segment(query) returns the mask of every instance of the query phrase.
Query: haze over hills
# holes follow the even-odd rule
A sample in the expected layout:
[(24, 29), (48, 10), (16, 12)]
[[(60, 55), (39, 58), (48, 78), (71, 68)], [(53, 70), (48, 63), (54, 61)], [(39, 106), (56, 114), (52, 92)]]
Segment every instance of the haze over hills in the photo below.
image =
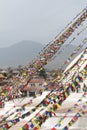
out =
[[(67, 48), (64, 44), (63, 47), (59, 48), (61, 49), (56, 53), (54, 57), (55, 57), (54, 60), (50, 61), (46, 66), (46, 68), (48, 68), (50, 70), (55, 70), (59, 67), (60, 69), (62, 65), (67, 59), (68, 58), (69, 58), (71, 54), (77, 47), (76, 45), (71, 45), (73, 44), (69, 45)], [(80, 49), (80, 51), (77, 52), (77, 55), (76, 53), (70, 62), (80, 53), (83, 52), (81, 51), (85, 49), (82, 49), (87, 47), (85, 46), (87, 45), (83, 46), (84, 47)], [(64, 68), (61, 69), (65, 69), (66, 68), (68, 64), (64, 65)], [(58, 54), (59, 51), (63, 51), (61, 52), (63, 53)]]
[[(40, 43), (35, 42), (31, 41), (24, 41), (20, 42), (9, 47), (4, 48), (0, 48), (0, 68), (16, 67), (19, 65), (25, 65), (32, 61), (32, 59), (36, 57), (37, 55), (38, 57), (38, 53), (41, 52), (41, 51), (45, 45), (43, 45)], [(68, 57), (71, 53), (74, 48), (76, 48), (76, 46), (72, 45), (68, 46), (70, 47), (64, 49), (64, 50), (60, 55), (58, 54), (54, 55), (57, 57), (54, 60), (47, 65), (46, 64), (46, 68), (51, 69), (56, 69), (61, 66), (61, 65)], [(61, 49), (62, 51), (62, 48)]]
[(0, 67), (7, 67), (12, 66), (14, 67), (20, 65), (25, 65), (29, 63), (36, 55), (37, 57), (37, 55), (43, 47), (44, 46), (40, 43), (35, 42), (31, 41), (24, 41), (20, 42), (9, 47), (4, 48), (0, 48)]

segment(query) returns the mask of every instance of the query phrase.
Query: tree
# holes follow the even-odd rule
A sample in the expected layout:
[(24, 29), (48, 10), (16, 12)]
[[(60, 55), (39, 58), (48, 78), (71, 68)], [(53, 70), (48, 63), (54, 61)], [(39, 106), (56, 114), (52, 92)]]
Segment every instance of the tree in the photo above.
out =
[(9, 67), (7, 68), (9, 73), (12, 73), (13, 71), (11, 67)]
[(47, 77), (47, 76), (46, 72), (44, 68), (40, 68), (37, 72), (38, 72), (38, 76), (43, 77), (45, 80)]

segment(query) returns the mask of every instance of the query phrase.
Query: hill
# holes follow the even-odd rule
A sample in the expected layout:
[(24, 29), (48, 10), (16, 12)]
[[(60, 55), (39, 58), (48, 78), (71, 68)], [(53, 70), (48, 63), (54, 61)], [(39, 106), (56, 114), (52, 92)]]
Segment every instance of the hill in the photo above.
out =
[[(32, 61), (33, 58), (37, 56), (40, 51), (42, 50), (45, 45), (43, 45), (40, 43), (35, 42), (31, 41), (23, 41), (18, 43), (17, 43), (9, 47), (4, 48), (0, 48), (0, 68), (4, 68), (3, 67), (5, 68), (10, 66), (10, 67), (14, 66), (13, 67), (20, 65), (25, 65)], [(69, 47), (65, 47), (65, 45), (57, 52), (61, 51), (63, 52), (59, 54), (57, 53), (56, 52), (55, 56), (54, 60), (47, 64), (49, 65), (46, 65), (46, 68), (52, 70), (52, 69), (54, 70), (60, 67), (65, 60), (69, 57), (72, 51), (73, 50), (77, 47), (74, 45), (69, 45)]]
[[(60, 48), (60, 49), (55, 55), (52, 61), (51, 61), (46, 65), (46, 69), (47, 68), (50, 70), (54, 70), (58, 68), (61, 68), (61, 65), (68, 59), (66, 58), (69, 58), (71, 54), (77, 47), (76, 45), (72, 45), (72, 44), (66, 47), (64, 44), (63, 47)], [(82, 49), (78, 52), (77, 51), (77, 55), (76, 53), (75, 55), (70, 62), (80, 53), (81, 53)], [(67, 64), (63, 67), (65, 68), (62, 68), (64, 70), (67, 66), (69, 64)], [(61, 51), (61, 52), (59, 55), (58, 53)], [(87, 46), (82, 47), (84, 48)]]
[(25, 65), (29, 63), (36, 55), (37, 57), (38, 52), (40, 52), (40, 51), (43, 47), (43, 45), (39, 43), (31, 41), (24, 41), (20, 42), (9, 47), (4, 48), (0, 48), (0, 67), (5, 67), (14, 66), (12, 67), (20, 65)]

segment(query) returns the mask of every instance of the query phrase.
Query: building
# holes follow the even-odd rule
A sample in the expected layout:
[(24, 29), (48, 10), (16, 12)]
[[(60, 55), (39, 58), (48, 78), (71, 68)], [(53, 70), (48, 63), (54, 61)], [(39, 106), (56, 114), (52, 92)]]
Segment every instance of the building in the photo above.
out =
[(37, 94), (39, 91), (43, 90), (42, 85), (44, 84), (45, 80), (42, 78), (33, 78), (35, 79), (31, 79), (27, 86), (24, 87), (23, 92), (25, 95), (30, 96), (34, 96), (36, 92)]
[(2, 82), (5, 78), (3, 74), (0, 74), (0, 82)]

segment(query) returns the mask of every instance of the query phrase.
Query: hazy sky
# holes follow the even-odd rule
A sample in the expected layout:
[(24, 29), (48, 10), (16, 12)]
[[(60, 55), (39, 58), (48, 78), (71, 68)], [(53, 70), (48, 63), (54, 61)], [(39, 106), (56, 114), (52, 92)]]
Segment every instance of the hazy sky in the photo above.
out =
[(70, 22), (73, 18), (87, 6), (87, 0), (0, 0), (0, 47), (3, 47), (8, 46), (20, 41), (25, 40), (30, 40), (42, 43), (42, 44), (46, 43), (45, 44), (52, 40), (57, 34), (60, 31)]

